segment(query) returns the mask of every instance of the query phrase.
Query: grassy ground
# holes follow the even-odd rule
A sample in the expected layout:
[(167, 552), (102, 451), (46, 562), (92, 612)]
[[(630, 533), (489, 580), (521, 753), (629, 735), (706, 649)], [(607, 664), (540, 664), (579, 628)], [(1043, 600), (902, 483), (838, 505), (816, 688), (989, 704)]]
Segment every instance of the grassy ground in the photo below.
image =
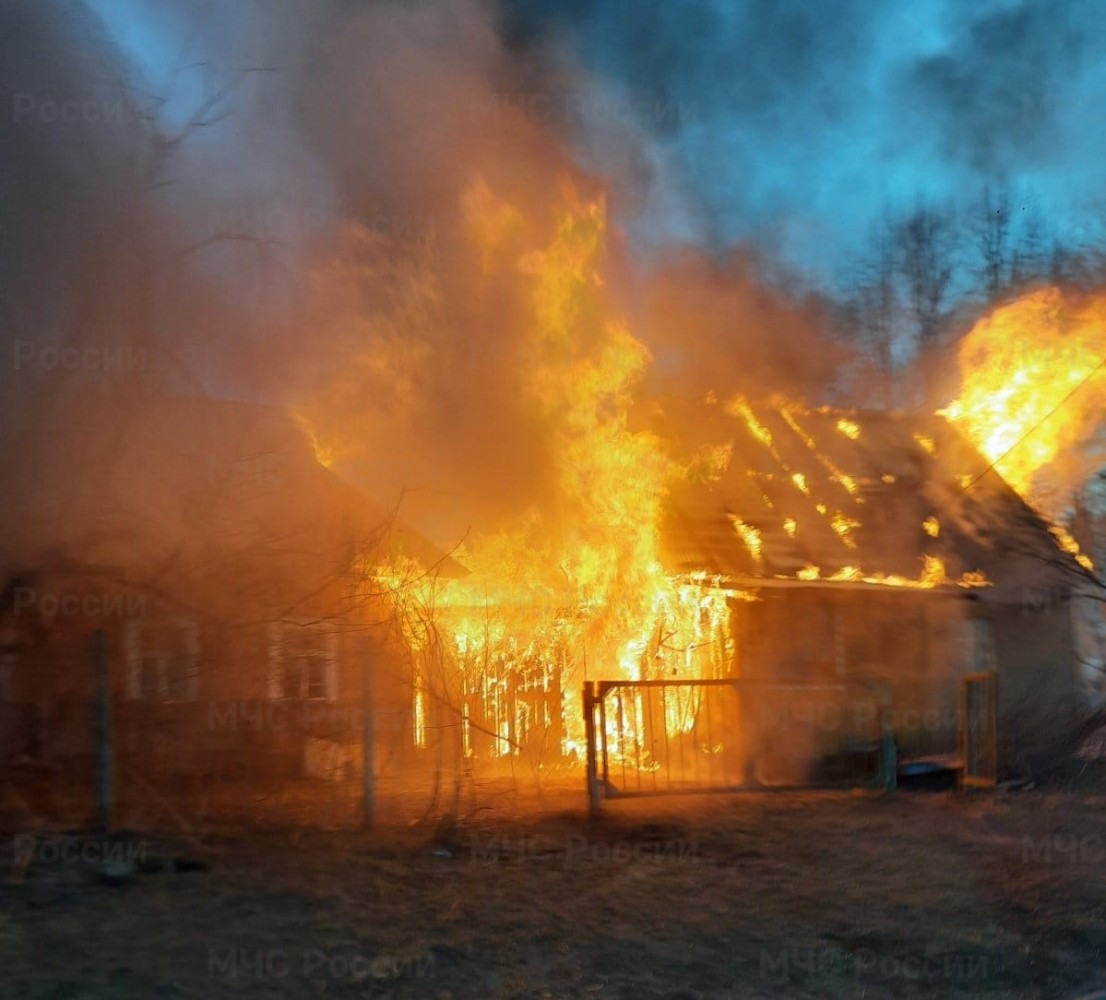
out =
[[(640, 801), (608, 805), (601, 821), (588, 823), (578, 792), (545, 798), (543, 811), (520, 813), (518, 805), (483, 810), (462, 824), (381, 827), (371, 834), (291, 830), (207, 832), (199, 845), (146, 834), (119, 847), (53, 835), (8, 837), (0, 912), (0, 993), (5, 997), (77, 998), (532, 997), (974, 997), (1067, 998), (1106, 988), (1106, 795), (1068, 789), (971, 798), (949, 795), (768, 794)], [(137, 874), (104, 880), (105, 861), (137, 860)], [(175, 871), (173, 859), (203, 862), (206, 870)]]

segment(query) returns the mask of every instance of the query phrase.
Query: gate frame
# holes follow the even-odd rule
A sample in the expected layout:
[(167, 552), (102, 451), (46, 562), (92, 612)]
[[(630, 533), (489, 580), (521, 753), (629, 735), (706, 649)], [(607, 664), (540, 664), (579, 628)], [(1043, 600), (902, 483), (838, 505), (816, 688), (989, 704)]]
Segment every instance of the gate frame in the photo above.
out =
[[(775, 691), (818, 692), (862, 689), (876, 700), (878, 729), (877, 738), (878, 772), (874, 782), (850, 787), (874, 787), (893, 792), (896, 786), (896, 751), (893, 732), (885, 723), (886, 710), (891, 707), (889, 693), (883, 681), (851, 681), (823, 684), (786, 683), (746, 678), (708, 678), (710, 679), (636, 680), (628, 679), (585, 681), (582, 692), (587, 749), (586, 776), (589, 816), (598, 817), (605, 799), (750, 792), (778, 792), (843, 787), (836, 785), (802, 784), (751, 787), (745, 784), (708, 786), (646, 791), (626, 791), (618, 789), (610, 782), (606, 719), (606, 694), (616, 688), (686, 687), (695, 688), (717, 687), (769, 689)], [(598, 726), (595, 715), (598, 707), (600, 718)], [(602, 755), (602, 773), (598, 765)]]

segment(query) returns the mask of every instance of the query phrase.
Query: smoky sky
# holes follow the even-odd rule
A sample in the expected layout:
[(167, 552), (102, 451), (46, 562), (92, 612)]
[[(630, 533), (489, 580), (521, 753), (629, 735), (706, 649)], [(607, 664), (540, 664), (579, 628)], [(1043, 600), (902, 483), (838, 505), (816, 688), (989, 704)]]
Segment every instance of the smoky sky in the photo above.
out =
[[(1057, 4), (1042, 0), (988, 0), (967, 4), (944, 0), (879, 4), (856, 0), (810, 3), (803, 0), (692, 0), (677, 4), (645, 0), (632, 4), (513, 0), (503, 17), (504, 32), (518, 51), (570, 50), (597, 79), (639, 110), (647, 188), (630, 227), (641, 244), (658, 246), (677, 238), (717, 248), (752, 240), (821, 279), (832, 276), (841, 259), (855, 253), (872, 220), (920, 200), (964, 203), (989, 181), (1033, 190), (1061, 227), (1101, 197), (1100, 153), (1106, 140), (1106, 20), (1094, 0)], [(601, 165), (615, 156), (595, 133), (580, 136), (580, 145)]]
[[(357, 480), (384, 501), (404, 488), (438, 490), (452, 498), (493, 497), (495, 519), (549, 492), (542, 433), (518, 407), (518, 360), (525, 335), (516, 284), (475, 294), (479, 269), (459, 207), (476, 177), (528, 219), (530, 250), (545, 244), (565, 177), (588, 199), (604, 191), (610, 224), (604, 307), (642, 338), (654, 358), (642, 395), (689, 400), (771, 387), (816, 402), (829, 400), (844, 356), (826, 341), (826, 291), (861, 248), (872, 219), (923, 199), (969, 198), (987, 181), (1032, 185), (1055, 224), (1067, 225), (1100, 193), (1106, 29), (1091, 2), (759, 2), (603, 3), (596, 0), (317, 0), (57, 0), (51, 4), (0, 2), (0, 291), (5, 340), (4, 403), (9, 416), (64, 376), (93, 385), (108, 381), (96, 368), (68, 373), (41, 363), (50, 350), (70, 344), (93, 362), (129, 345), (169, 388), (293, 406), (320, 399), (364, 446)], [(472, 521), (460, 515), (438, 538), (456, 538)]]
[[(736, 246), (782, 263), (823, 286), (857, 254), (874, 219), (922, 199), (966, 199), (993, 180), (1034, 193), (1055, 225), (1075, 224), (1101, 196), (1100, 150), (1106, 145), (1106, 24), (1093, 0), (1056, 4), (1033, 0), (872, 4), (857, 0), (689, 0), (676, 4), (645, 0), (628, 5), (590, 0), (509, 0), (437, 4), (327, 0), (316, 4), (155, 0), (65, 0), (49, 6), (7, 3), (7, 100), (48, 94), (124, 78), (163, 132), (172, 133), (233, 71), (243, 76), (223, 108), (232, 125), (196, 131), (171, 177), (185, 203), (189, 176), (207, 201), (237, 208), (245, 221), (280, 230), (282, 208), (301, 231), (330, 213), (362, 209), (433, 213), (453, 195), (448, 174), (427, 167), (511, 107), (566, 138), (566, 155), (608, 181), (615, 215), (639, 251), (687, 243), (723, 258)], [(8, 114), (9, 147), (42, 143), (37, 157), (21, 149), (7, 160), (6, 171), (51, 172), (77, 190), (95, 163), (133, 155), (101, 122), (34, 129), (36, 115), (15, 129)], [(527, 159), (521, 141), (495, 148), (499, 164)], [(83, 156), (64, 155), (63, 141), (80, 142)], [(31, 216), (24, 211), (9, 219), (12, 232)], [(413, 36), (427, 57), (411, 59)], [(44, 182), (31, 196), (55, 197)], [(74, 213), (88, 210), (89, 199), (75, 199)], [(125, 176), (109, 167), (100, 176)]]
[[(486, 74), (491, 45), (501, 44), (489, 100), (517, 107), (566, 135), (578, 164), (612, 181), (612, 205), (640, 251), (686, 242), (720, 255), (745, 244), (807, 276), (813, 286), (828, 287), (850, 264), (878, 219), (924, 200), (964, 205), (990, 183), (1031, 194), (1063, 235), (1101, 204), (1100, 152), (1106, 140), (1106, 21), (1095, 1), (995, 0), (873, 4), (862, 0), (690, 0), (677, 4), (653, 0), (621, 5), (597, 0), (502, 0), (440, 7), (466, 9), (438, 48), (442, 62), (473, 60), (474, 37), (485, 30), (483, 13), (499, 38), (480, 37), (474, 70)], [(333, 57), (349, 22), (368, 16), (375, 38), (359, 42), (379, 55), (391, 20), (431, 19), (435, 4), (385, 2), (257, 5), (247, 0), (217, 6), (192, 0), (95, 0), (93, 6), (139, 65), (156, 68), (188, 50), (209, 59), (276, 61), (345, 88), (354, 83)], [(449, 131), (448, 92), (431, 98), (411, 79), (420, 108), (409, 131)], [(419, 185), (418, 170), (381, 174), (384, 157), (362, 157), (358, 176), (402, 197), (404, 184)], [(195, 98), (178, 80), (169, 112)], [(359, 110), (367, 118), (382, 112), (367, 95)]]

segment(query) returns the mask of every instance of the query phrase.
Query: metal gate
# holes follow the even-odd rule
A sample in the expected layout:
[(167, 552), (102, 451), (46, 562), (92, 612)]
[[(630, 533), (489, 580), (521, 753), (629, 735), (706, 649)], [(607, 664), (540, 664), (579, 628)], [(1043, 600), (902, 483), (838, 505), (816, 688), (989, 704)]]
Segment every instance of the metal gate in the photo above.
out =
[(635, 796), (869, 785), (893, 786), (894, 756), (891, 736), (885, 726), (890, 700), (884, 685), (855, 683), (795, 684), (732, 678), (705, 680), (619, 680), (586, 682), (583, 693), (586, 732), (589, 809), (597, 813), (604, 799)]
[(992, 788), (997, 784), (997, 671), (986, 671), (963, 676), (961, 682), (961, 710), (960, 714), (963, 760), (962, 781), (963, 787)]

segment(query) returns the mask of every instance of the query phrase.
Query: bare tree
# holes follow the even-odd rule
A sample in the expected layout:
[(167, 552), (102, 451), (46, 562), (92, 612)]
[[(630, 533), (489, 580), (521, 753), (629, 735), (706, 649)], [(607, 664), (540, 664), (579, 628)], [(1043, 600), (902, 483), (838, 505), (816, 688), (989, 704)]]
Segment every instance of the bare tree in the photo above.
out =
[(1009, 192), (1004, 188), (997, 188), (989, 184), (984, 189), (975, 211), (971, 229), (978, 258), (976, 273), (982, 291), (988, 300), (996, 300), (1008, 286), (1012, 271), (1012, 231)]
[(896, 333), (900, 326), (901, 297), (897, 288), (897, 265), (895, 253), (893, 226), (886, 216), (871, 226), (868, 246), (846, 283), (838, 321), (846, 336), (855, 341), (866, 361), (865, 372), (874, 375), (866, 389), (870, 386), (873, 402), (886, 408), (896, 403), (896, 376), (893, 347)]
[(900, 271), (905, 287), (908, 306), (916, 327), (919, 348), (925, 350), (939, 345), (942, 318), (947, 307), (954, 270), (955, 235), (948, 214), (927, 205), (916, 209), (896, 226), (895, 239)]
[(861, 298), (864, 305), (862, 334), (872, 353), (879, 379), (881, 403), (886, 407), (893, 405), (895, 393), (895, 376), (893, 356), (893, 342), (897, 324), (898, 298), (895, 287), (895, 265), (892, 242), (885, 226), (876, 235), (873, 262), (870, 268), (871, 279), (861, 290)]
[(1013, 242), (1010, 269), (1010, 285), (1015, 288), (1020, 288), (1043, 276), (1048, 273), (1048, 253), (1046, 248), (1045, 227), (1038, 202), (1034, 198), (1026, 196), (1021, 199), (1022, 203), (1019, 214), (1018, 232)]

